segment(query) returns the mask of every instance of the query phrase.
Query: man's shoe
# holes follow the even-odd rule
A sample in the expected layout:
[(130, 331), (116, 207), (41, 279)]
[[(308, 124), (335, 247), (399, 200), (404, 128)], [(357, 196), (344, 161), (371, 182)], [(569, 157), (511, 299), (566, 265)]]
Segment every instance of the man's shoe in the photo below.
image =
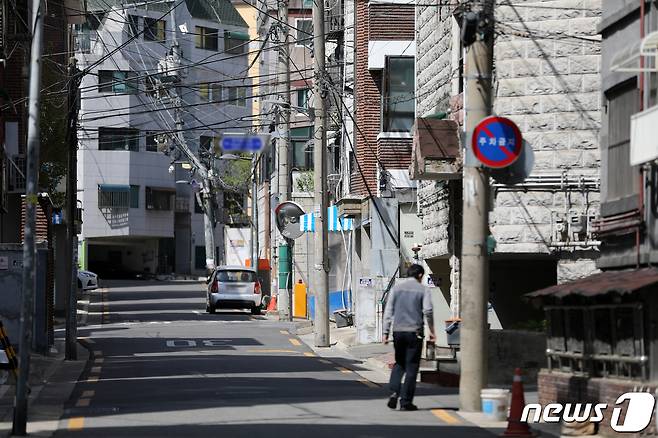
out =
[(400, 410), (403, 411), (417, 411), (418, 409), (419, 408), (415, 405), (411, 403), (405, 405), (401, 405)]
[(387, 406), (391, 409), (396, 409), (397, 407), (397, 402), (398, 398), (397, 394), (394, 394), (389, 397), (387, 404)]

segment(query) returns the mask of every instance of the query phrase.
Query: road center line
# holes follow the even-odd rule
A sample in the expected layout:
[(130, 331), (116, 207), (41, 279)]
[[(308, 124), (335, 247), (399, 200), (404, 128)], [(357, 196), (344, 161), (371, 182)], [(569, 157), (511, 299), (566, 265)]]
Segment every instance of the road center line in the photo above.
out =
[(82, 417), (74, 417), (69, 419), (68, 424), (68, 429), (71, 430), (78, 430), (83, 429), (84, 425), (84, 418)]
[(293, 338), (289, 338), (289, 342), (293, 345), (296, 346), (300, 346), (301, 344), (302, 343), (298, 340)]
[(86, 390), (85, 392), (84, 390), (80, 397), (83, 398), (90, 398), (94, 396), (95, 395), (95, 391), (93, 390)]
[(443, 409), (434, 409), (430, 411), (438, 418), (444, 422), (450, 424), (461, 424), (462, 422), (455, 416), (447, 411)]
[(340, 371), (342, 373), (346, 373), (344, 374), (351, 373), (353, 371), (343, 367), (336, 367), (336, 370)]
[(363, 384), (371, 388), (379, 388), (379, 385), (366, 379), (359, 379), (358, 381)]
[(316, 354), (312, 352), (303, 352), (304, 356), (311, 357), (316, 357)]
[(89, 407), (90, 403), (90, 399), (88, 398), (81, 398), (76, 402), (75, 407)]

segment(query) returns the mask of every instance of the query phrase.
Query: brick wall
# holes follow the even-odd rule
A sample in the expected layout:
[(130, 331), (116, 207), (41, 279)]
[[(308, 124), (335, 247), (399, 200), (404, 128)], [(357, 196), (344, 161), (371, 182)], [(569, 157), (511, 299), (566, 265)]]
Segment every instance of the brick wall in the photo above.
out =
[[(369, 0), (356, 1), (355, 46), (355, 112), (356, 126), (355, 130), (356, 144), (356, 165), (360, 167), (372, 192), (376, 192), (377, 185), (376, 176), (378, 158), (384, 166), (398, 169), (408, 167), (411, 155), (410, 140), (399, 141), (387, 148), (388, 140), (381, 149), (377, 137), (381, 130), (382, 71), (368, 69), (368, 42), (372, 40), (414, 40), (414, 6), (395, 4), (369, 4)], [(356, 167), (351, 176), (351, 186), (354, 193), (361, 195), (369, 194), (362, 176)], [(400, 145), (400, 149), (394, 148)], [(387, 160), (389, 164), (382, 160)]]
[(412, 140), (411, 138), (388, 137), (381, 137), (377, 139), (377, 154), (381, 163), (385, 168), (402, 169), (408, 168), (411, 162)]
[[(610, 422), (612, 415), (612, 407), (619, 396), (627, 392), (641, 389), (655, 394), (656, 385), (644, 385), (640, 382), (635, 381), (600, 378), (588, 378), (567, 373), (542, 370), (538, 376), (539, 403), (543, 406), (550, 403), (605, 403), (609, 406), (604, 412), (604, 419), (599, 425), (598, 434), (605, 436), (618, 436), (633, 437), (637, 435), (629, 434), (619, 434), (611, 429)], [(654, 436), (657, 432), (654, 419), (652, 419), (648, 428), (643, 432), (641, 436)], [(624, 412), (621, 417), (621, 422), (625, 416)]]
[[(414, 19), (414, 6), (402, 4), (381, 4), (373, 3), (368, 6), (369, 12), (369, 40), (415, 40)], [(364, 0), (358, 3), (369, 3)]]

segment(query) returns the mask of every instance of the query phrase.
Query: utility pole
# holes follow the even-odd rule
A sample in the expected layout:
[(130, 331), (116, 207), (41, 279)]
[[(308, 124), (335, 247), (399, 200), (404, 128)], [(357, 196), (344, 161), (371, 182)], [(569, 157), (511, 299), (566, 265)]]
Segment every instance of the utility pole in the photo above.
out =
[[(291, 158), (290, 126), (291, 110), (290, 40), (290, 35), (288, 23), (288, 0), (277, 0), (278, 12), (279, 45), (278, 62), (278, 85), (282, 104), (278, 113), (282, 127), (279, 131), (280, 136), (278, 140), (278, 170), (277, 174), (279, 201), (284, 202), (289, 200), (292, 192), (290, 185), (291, 174), (290, 170)], [(278, 288), (278, 307), (280, 319), (285, 320), (292, 320), (292, 296), (290, 292), (292, 277), (292, 246), (289, 241), (284, 239), (286, 250), (279, 250), (279, 264), (282, 259), (281, 254), (287, 251), (289, 264), (285, 276), (279, 275)], [(279, 268), (279, 273), (283, 272)], [(282, 282), (282, 278), (287, 279)]]
[(256, 153), (254, 153), (252, 157), (252, 166), (251, 170), (252, 180), (251, 213), (252, 230), (251, 261), (251, 265), (256, 271), (258, 274), (258, 259), (259, 249), (258, 240), (259, 236), (258, 223), (258, 184), (256, 168), (258, 162)]
[(172, 76), (174, 94), (173, 99), (174, 103), (176, 131), (174, 137), (179, 149), (186, 157), (202, 179), (202, 196), (204, 216), (204, 235), (206, 258), (206, 268), (208, 276), (212, 273), (216, 265), (214, 232), (215, 224), (215, 211), (216, 203), (212, 180), (213, 176), (212, 156), (210, 160), (210, 166), (205, 166), (188, 146), (183, 134), (184, 124), (182, 118), (182, 99), (180, 91), (181, 51), (177, 39), (176, 12), (174, 7), (170, 13), (172, 41), (171, 53), (165, 57), (163, 71), (166, 76)]
[[(489, 262), (487, 250), (489, 199), (489, 174), (488, 169), (480, 165), (471, 164), (471, 168), (464, 165), (462, 247), (462, 279), (460, 344), (461, 344), (460, 408), (465, 411), (481, 411), (481, 389), (486, 386), (487, 374), (487, 305), (489, 293)], [(492, 106), (491, 86), (492, 82), (493, 38), (493, 0), (487, 0), (478, 3), (472, 2), (474, 9), (466, 14), (466, 20), (477, 21), (475, 41), (466, 50), (465, 76), (466, 80), (465, 97), (465, 116), (466, 148), (470, 148), (474, 128), (483, 119), (491, 114)]]
[(329, 273), (327, 215), (328, 206), (327, 173), (326, 132), (327, 108), (326, 100), (329, 93), (326, 88), (325, 55), (325, 34), (324, 1), (314, 1), (313, 9), (314, 93), (313, 97), (315, 113), (314, 146), (314, 176), (315, 208), (318, 209), (314, 237), (314, 256), (316, 273), (315, 288), (315, 319), (314, 323), (315, 339), (315, 345), (319, 347), (330, 347), (328, 284)]
[(68, 250), (65, 261), (68, 289), (66, 296), (66, 322), (65, 345), (65, 359), (70, 360), (77, 360), (77, 265), (75, 256), (77, 249), (77, 231), (76, 227), (77, 205), (77, 129), (79, 106), (78, 90), (82, 77), (80, 70), (76, 67), (76, 59), (72, 56), (69, 61), (68, 72), (69, 81), (68, 86), (68, 106), (69, 116), (67, 121), (68, 159), (67, 191), (66, 196)]
[(23, 248), (22, 295), (22, 306), (20, 318), (19, 361), (19, 370), (14, 404), (13, 435), (24, 436), (26, 432), (28, 401), (28, 380), (30, 368), (30, 354), (32, 349), (34, 305), (34, 295), (36, 288), (36, 246), (35, 242), (36, 224), (36, 211), (38, 203), (38, 185), (40, 134), (40, 96), (41, 74), (41, 59), (43, 40), (43, 18), (41, 0), (32, 0), (32, 37), (30, 55), (29, 95), (28, 108), (27, 168), (26, 173), (26, 193), (25, 197), (26, 211)]

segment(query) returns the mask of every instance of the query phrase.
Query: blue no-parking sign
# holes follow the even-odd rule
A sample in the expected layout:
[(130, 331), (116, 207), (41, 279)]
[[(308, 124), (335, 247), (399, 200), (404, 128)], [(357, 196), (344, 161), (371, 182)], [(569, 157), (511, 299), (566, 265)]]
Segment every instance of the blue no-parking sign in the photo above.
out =
[(264, 138), (260, 136), (236, 135), (224, 135), (221, 139), (221, 147), (224, 152), (259, 152), (264, 148), (265, 142)]
[(478, 124), (474, 130), (472, 138), (472, 149), (475, 156), (479, 161), (488, 167), (495, 168), (502, 168), (511, 165), (520, 155), (522, 151), (523, 141), (521, 133), (517, 125), (509, 119), (503, 117), (491, 116), (484, 119)]

